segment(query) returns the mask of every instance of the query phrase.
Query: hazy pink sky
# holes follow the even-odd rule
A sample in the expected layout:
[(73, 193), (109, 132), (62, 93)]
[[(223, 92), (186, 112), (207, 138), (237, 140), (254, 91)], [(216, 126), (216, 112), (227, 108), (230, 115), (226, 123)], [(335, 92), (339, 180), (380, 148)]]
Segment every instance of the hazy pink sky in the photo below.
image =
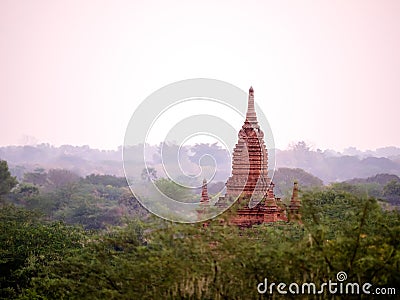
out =
[(304, 140), (322, 149), (329, 148), (340, 150), (351, 145), (364, 150), (385, 146), (400, 146), (399, 130), (400, 100), (400, 1), (112, 1), (12, 1), (1, 0), (0, 5), (0, 84), (1, 126), (0, 145), (26, 143), (24, 136), (34, 136), (38, 141), (56, 144), (88, 145), (99, 148), (112, 149), (122, 144), (125, 130), (132, 113), (142, 100), (158, 88), (175, 81), (198, 77), (214, 78), (232, 83), (245, 90), (252, 84), (255, 89), (256, 101), (263, 109), (270, 122), (278, 148), (285, 148), (290, 142)]

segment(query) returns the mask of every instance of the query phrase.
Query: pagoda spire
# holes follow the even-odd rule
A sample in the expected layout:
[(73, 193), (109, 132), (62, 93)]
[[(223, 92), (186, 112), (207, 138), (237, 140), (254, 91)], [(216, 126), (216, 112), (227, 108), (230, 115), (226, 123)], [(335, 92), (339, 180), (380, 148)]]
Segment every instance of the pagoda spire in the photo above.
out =
[(298, 182), (296, 181), (294, 181), (293, 191), (292, 194), (291, 201), (294, 202), (299, 202), (298, 195)]
[[(208, 210), (210, 204), (207, 187), (207, 183), (206, 179), (203, 180), (201, 197), (200, 201), (199, 206), (196, 210), (197, 211), (199, 220), (203, 220), (203, 218), (207, 216)], [(203, 225), (203, 227), (207, 227), (209, 223), (210, 222), (205, 222), (201, 225)]]
[(257, 123), (257, 118), (255, 110), (254, 97), (254, 90), (252, 86), (251, 86), (249, 90), (248, 102), (248, 106), (246, 116), (246, 120), (251, 123)]
[(206, 179), (203, 180), (202, 191), (201, 198), (200, 203), (201, 203), (205, 204), (209, 202), (209, 199), (207, 187), (207, 183)]
[(254, 93), (254, 88), (250, 86), (248, 98), (248, 107), (245, 121), (238, 134), (238, 141), (234, 149), (232, 157), (232, 175), (226, 183), (226, 194), (228, 197), (238, 197), (250, 199), (252, 203), (260, 201), (256, 198), (263, 197), (268, 187), (270, 180), (268, 177), (268, 153), (263, 139), (264, 135), (258, 124), (255, 110)]
[(289, 206), (289, 210), (290, 216), (289, 220), (292, 221), (297, 221), (302, 224), (301, 219), (300, 211), (301, 203), (298, 196), (298, 183), (296, 180), (294, 183), (292, 196), (291, 199)]
[(267, 190), (266, 197), (266, 205), (269, 206), (276, 207), (276, 201), (274, 191), (274, 186), (275, 186), (273, 182), (271, 182)]

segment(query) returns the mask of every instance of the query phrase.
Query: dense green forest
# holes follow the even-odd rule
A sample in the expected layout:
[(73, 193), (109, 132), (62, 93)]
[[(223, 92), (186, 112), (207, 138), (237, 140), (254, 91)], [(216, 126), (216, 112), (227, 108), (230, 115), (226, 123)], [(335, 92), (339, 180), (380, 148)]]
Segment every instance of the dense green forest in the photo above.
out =
[[(20, 182), (10, 175), (6, 161), (0, 163), (0, 298), (9, 299), (231, 299), (287, 298), (276, 291), (260, 295), (256, 287), (267, 278), (268, 282), (300, 283), (313, 282), (319, 287), (321, 283), (336, 279), (337, 272), (347, 273), (347, 282), (372, 284), (370, 295), (364, 295), (366, 299), (373, 299), (375, 289), (398, 288), (392, 298), (398, 298), (400, 282), (400, 215), (398, 210), (378, 200), (358, 184), (342, 183), (325, 187), (314, 181), (318, 187), (302, 189), (302, 223), (284, 223), (266, 224), (243, 229), (220, 222), (230, 214), (225, 213), (205, 227), (200, 224), (175, 224), (150, 216), (140, 205), (127, 188), (125, 179), (107, 175), (90, 175), (83, 178), (64, 170), (38, 170), (26, 174)], [(393, 197), (400, 197), (400, 183), (392, 180), (383, 185), (382, 192)], [(305, 299), (351, 298), (351, 295), (334, 295), (325, 290), (323, 294), (298, 296)], [(168, 182), (161, 182), (169, 188)], [(353, 295), (356, 300), (361, 296)]]

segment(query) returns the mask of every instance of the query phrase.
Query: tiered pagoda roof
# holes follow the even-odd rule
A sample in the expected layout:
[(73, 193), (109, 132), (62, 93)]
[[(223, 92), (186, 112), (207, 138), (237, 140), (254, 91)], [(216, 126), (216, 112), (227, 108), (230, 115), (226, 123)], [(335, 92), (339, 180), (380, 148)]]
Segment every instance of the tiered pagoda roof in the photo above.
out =
[[(254, 91), (251, 86), (249, 90), (247, 114), (245, 121), (238, 134), (238, 141), (234, 148), (232, 162), (232, 175), (226, 183), (226, 194), (217, 201), (215, 205), (220, 206), (227, 206), (234, 201), (240, 205), (235, 216), (229, 221), (233, 224), (243, 227), (247, 227), (257, 224), (284, 221), (288, 221), (287, 209), (280, 199), (275, 197), (273, 189), (274, 185), (268, 175), (268, 153), (264, 141), (264, 134), (259, 125), (257, 119), (254, 102)], [(296, 219), (301, 221), (299, 215), (300, 202), (298, 198), (298, 192), (297, 183), (295, 183), (289, 209), (292, 220)], [(203, 182), (202, 197), (201, 204), (208, 203), (208, 195), (206, 187), (206, 183)]]
[(248, 100), (248, 107), (245, 121), (238, 134), (238, 142), (235, 147), (233, 152), (232, 171), (232, 175), (228, 180), (226, 184), (227, 191), (226, 194), (227, 197), (234, 197), (243, 196), (240, 198), (247, 198), (254, 196), (263, 197), (266, 192), (270, 182), (268, 175), (268, 153), (264, 141), (264, 134), (259, 125), (257, 119), (254, 102), (254, 90), (250, 86)]

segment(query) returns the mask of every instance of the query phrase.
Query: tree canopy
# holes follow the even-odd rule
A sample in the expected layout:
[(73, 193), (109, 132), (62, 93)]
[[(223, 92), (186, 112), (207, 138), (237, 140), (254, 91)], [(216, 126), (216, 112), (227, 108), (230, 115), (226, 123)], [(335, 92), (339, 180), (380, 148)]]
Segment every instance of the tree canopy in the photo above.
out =
[[(0, 221), (3, 227), (0, 236), (0, 266), (7, 270), (0, 283), (2, 296), (26, 299), (104, 299), (260, 299), (256, 286), (266, 278), (271, 282), (313, 282), (320, 284), (330, 279), (335, 280), (338, 272), (346, 272), (349, 282), (361, 283), (369, 282), (375, 287), (398, 287), (400, 282), (400, 216), (398, 211), (383, 211), (375, 200), (332, 189), (323, 189), (302, 194), (302, 224), (292, 223), (265, 224), (248, 229), (240, 229), (235, 226), (223, 226), (217, 218), (207, 227), (197, 224), (175, 224), (155, 218), (143, 220), (131, 219), (122, 226), (117, 226), (95, 233), (85, 232), (76, 227), (70, 227), (58, 222), (46, 222), (30, 212), (12, 207), (1, 207), (0, 212)], [(325, 289), (324, 294), (309, 297), (333, 298)], [(284, 299), (283, 295), (273, 294), (275, 299)]]
[(18, 182), (17, 181), (15, 177), (11, 176), (8, 166), (7, 162), (3, 160), (0, 160), (0, 198), (10, 192), (12, 188), (16, 186)]

